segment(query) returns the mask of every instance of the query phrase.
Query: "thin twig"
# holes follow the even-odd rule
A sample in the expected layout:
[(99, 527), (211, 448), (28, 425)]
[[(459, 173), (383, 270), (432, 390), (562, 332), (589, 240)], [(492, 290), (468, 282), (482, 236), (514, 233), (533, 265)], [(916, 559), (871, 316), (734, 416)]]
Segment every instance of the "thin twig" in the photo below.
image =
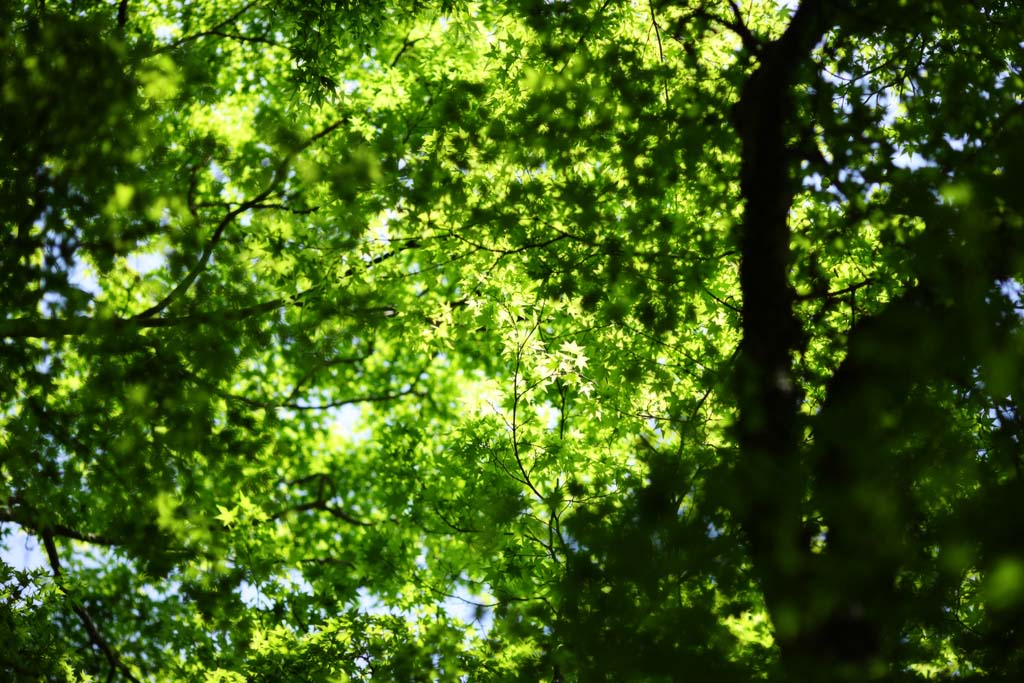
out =
[(874, 279), (868, 278), (860, 282), (848, 286), (841, 289), (824, 292), (813, 292), (795, 297), (797, 301), (804, 301), (823, 298), (831, 300), (846, 294), (850, 294), (874, 283)]
[(374, 526), (375, 522), (364, 521), (357, 518), (335, 506), (331, 505), (326, 500), (318, 500), (311, 502), (285, 508), (270, 516), (269, 520), (277, 520), (292, 512), (303, 512), (312, 510), (328, 512), (334, 517), (354, 525), (365, 527)]
[[(653, 3), (653, 0), (649, 0), (648, 4), (652, 23), (655, 33), (656, 40), (658, 47), (660, 64), (665, 65), (665, 59), (661, 34), (660, 26), (657, 20)], [(663, 77), (662, 81), (665, 103), (668, 107), (669, 99), (667, 84), (667, 79)]]
[(360, 403), (370, 403), (385, 402), (399, 399), (406, 396), (412, 395), (422, 397), (426, 395), (426, 392), (415, 390), (411, 388), (395, 393), (383, 394), (342, 399), (323, 404), (313, 405), (295, 402), (285, 403), (279, 404), (273, 407), (295, 410), (322, 410)]
[(219, 31), (231, 23), (235, 21), (255, 5), (258, 1), (254, 0), (245, 5), (236, 12), (211, 28), (198, 33), (183, 37), (157, 50), (156, 53), (166, 52), (178, 48), (185, 44), (210, 35), (215, 35), (214, 32)]

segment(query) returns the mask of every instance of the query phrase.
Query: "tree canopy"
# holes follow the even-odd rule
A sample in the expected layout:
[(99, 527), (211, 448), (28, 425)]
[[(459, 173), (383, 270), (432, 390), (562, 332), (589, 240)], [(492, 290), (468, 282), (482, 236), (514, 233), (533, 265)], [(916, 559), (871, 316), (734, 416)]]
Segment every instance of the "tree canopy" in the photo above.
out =
[(1024, 680), (1024, 355), (1021, 302), (1024, 273), (1024, 7), (1009, 0), (764, 0), (244, 1), (0, 2), (0, 544), (0, 678), (17, 681), (799, 681)]

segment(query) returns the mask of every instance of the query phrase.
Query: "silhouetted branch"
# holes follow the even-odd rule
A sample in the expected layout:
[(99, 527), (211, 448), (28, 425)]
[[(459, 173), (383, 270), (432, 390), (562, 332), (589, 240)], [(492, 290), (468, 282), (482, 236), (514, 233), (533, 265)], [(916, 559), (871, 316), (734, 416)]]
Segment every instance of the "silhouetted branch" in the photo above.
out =
[(421, 38), (412, 39), (408, 36), (411, 36), (411, 30), (405, 39), (401, 47), (390, 62), (390, 68), (394, 68), (408, 49), (412, 48)]
[(285, 508), (270, 516), (269, 520), (277, 520), (292, 512), (303, 512), (313, 510), (326, 512), (337, 518), (354, 525), (366, 527), (374, 526), (376, 522), (370, 522), (358, 519), (350, 514), (324, 500), (315, 501)]
[(763, 47), (761, 39), (754, 35), (743, 19), (739, 6), (732, 0), (728, 0), (733, 19), (726, 19), (711, 12), (705, 7), (700, 7), (691, 11), (689, 16), (701, 18), (710, 23), (718, 25), (731, 31), (739, 37), (744, 47), (752, 54), (760, 54)]
[(295, 295), (276, 299), (240, 309), (219, 310), (172, 318), (109, 318), (79, 317), (67, 319), (19, 318), (0, 320), (0, 338), (33, 338), (52, 339), (70, 336), (101, 333), (125, 335), (145, 329), (203, 325), (236, 322), (295, 303), (312, 289)]
[(186, 292), (205, 269), (214, 250), (221, 240), (226, 229), (239, 215), (253, 208), (263, 205), (266, 199), (271, 196), (286, 175), (285, 170), (290, 162), (295, 156), (318, 140), (337, 130), (348, 119), (342, 118), (312, 136), (278, 163), (266, 188), (254, 197), (241, 203), (222, 217), (204, 248), (197, 262), (176, 287), (155, 305), (136, 315), (132, 319), (148, 319), (163, 311)]
[(212, 35), (217, 35), (225, 27), (235, 21), (250, 9), (258, 3), (254, 1), (248, 3), (232, 15), (207, 30), (185, 36), (163, 47), (156, 51), (157, 53), (169, 51), (175, 49), (187, 43)]
[(0, 522), (8, 522), (13, 523), (35, 534), (47, 533), (52, 535), (97, 545), (112, 546), (121, 546), (121, 541), (102, 535), (83, 532), (61, 524), (54, 524), (48, 525), (44, 528), (9, 510), (0, 509)]
[(838, 290), (833, 290), (825, 292), (813, 292), (795, 297), (799, 301), (804, 301), (823, 298), (830, 300), (840, 297), (846, 294), (850, 294), (874, 283), (873, 278), (868, 278), (860, 282), (848, 286)]
[[(73, 598), (67, 597), (73, 610), (79, 618), (89, 637), (90, 642), (102, 652), (113, 670), (120, 671), (128, 680), (139, 683), (138, 679), (132, 674), (130, 670), (121, 660), (118, 654), (102, 635), (88, 611), (82, 605), (75, 603)], [(61, 584), (62, 575), (59, 557), (52, 533), (45, 531), (41, 534), (43, 542), (54, 578)], [(66, 590), (60, 585), (61, 592), (67, 595)]]
[(296, 402), (278, 404), (274, 407), (296, 410), (321, 410), (355, 404), (385, 402), (399, 399), (406, 396), (413, 395), (421, 397), (425, 396), (427, 392), (419, 391), (411, 388), (400, 392), (365, 396), (342, 399), (321, 404), (314, 405)]

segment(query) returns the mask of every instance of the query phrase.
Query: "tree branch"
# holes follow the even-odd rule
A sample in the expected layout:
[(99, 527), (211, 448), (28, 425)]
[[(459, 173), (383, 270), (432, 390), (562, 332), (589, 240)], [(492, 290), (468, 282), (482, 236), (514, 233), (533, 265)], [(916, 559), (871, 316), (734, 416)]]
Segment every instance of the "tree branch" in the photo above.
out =
[[(187, 291), (203, 271), (208, 263), (214, 249), (219, 243), (228, 225), (240, 214), (251, 207), (248, 202), (229, 212), (221, 219), (203, 250), (197, 262), (177, 286), (155, 305), (135, 315), (132, 319), (141, 320), (150, 318), (161, 312)], [(276, 182), (276, 178), (268, 189), (257, 197), (259, 202), (265, 199)]]
[(229, 211), (219, 222), (195, 265), (177, 286), (155, 305), (135, 315), (133, 319), (146, 319), (151, 318), (164, 310), (187, 291), (205, 269), (214, 250), (221, 240), (226, 229), (239, 215), (253, 208), (262, 206), (264, 202), (275, 190), (286, 175), (285, 170), (292, 159), (308, 147), (336, 130), (347, 121), (347, 118), (342, 118), (309, 138), (297, 148), (285, 156), (275, 168), (271, 180), (263, 191)]
[(741, 10), (735, 0), (727, 0), (734, 17), (733, 22), (724, 22), (724, 24), (739, 36), (745, 48), (749, 51), (756, 54), (760, 51), (762, 46), (761, 41), (754, 35), (746, 24), (742, 16)]
[(284, 403), (275, 405), (274, 407), (296, 410), (322, 410), (360, 403), (372, 403), (392, 401), (406, 396), (413, 395), (421, 397), (425, 396), (426, 392), (420, 391), (410, 388), (410, 389), (392, 393), (342, 399), (322, 404), (313, 405), (304, 403), (294, 402)]
[(250, 9), (257, 4), (257, 0), (254, 0), (246, 4), (236, 12), (207, 30), (181, 38), (155, 51), (157, 53), (173, 50), (185, 44), (216, 33), (239, 18)]
[(850, 294), (874, 283), (874, 279), (869, 278), (837, 290), (833, 290), (822, 292), (813, 292), (795, 297), (797, 301), (802, 301), (821, 299), (832, 300), (846, 294)]
[[(108, 334), (129, 335), (144, 329), (189, 326), (212, 325), (237, 322), (291, 305), (301, 305), (304, 299), (320, 289), (324, 285), (317, 285), (296, 294), (267, 301), (238, 309), (224, 309), (170, 318), (108, 318), (80, 317), (65, 319), (43, 318), (16, 318), (0, 319), (0, 338), (21, 339), (30, 338), (51, 339), (88, 334)], [(366, 266), (376, 265), (393, 257), (402, 252), (419, 246), (416, 240), (410, 239), (401, 248), (380, 255), (367, 262)], [(396, 315), (395, 309), (388, 306), (353, 311), (354, 313), (373, 314), (389, 317)], [(355, 271), (354, 266), (344, 273), (345, 277), (351, 276)]]
[(256, 43), (274, 46), (279, 45), (276, 41), (260, 36), (248, 36), (216, 30), (210, 30), (196, 36), (196, 37), (207, 36), (214, 36), (226, 38), (242, 42)]
[[(661, 34), (661, 29), (656, 16), (653, 0), (649, 0), (648, 5), (653, 28), (655, 33), (656, 40), (658, 48), (659, 60), (661, 64), (665, 64), (664, 52)], [(662, 80), (663, 92), (666, 108), (669, 102), (669, 96), (667, 86), (667, 77)]]
[(82, 317), (65, 319), (15, 318), (0, 321), (0, 338), (32, 338), (51, 339), (88, 334), (113, 334), (126, 335), (139, 332), (144, 329), (217, 324), (236, 322), (295, 303), (315, 289), (311, 289), (292, 296), (280, 298), (239, 309), (202, 312), (186, 316), (167, 318), (106, 318)]
[(76, 603), (63, 586), (61, 569), (58, 552), (52, 534), (48, 531), (43, 531), (42, 536), (43, 543), (46, 550), (52, 573), (59, 586), (62, 593), (68, 598), (73, 610), (79, 618), (88, 635), (90, 642), (103, 653), (113, 671), (120, 671), (128, 680), (139, 683), (138, 679), (134, 676), (129, 668), (121, 660), (119, 655), (103, 637), (88, 611), (81, 605)]
[(764, 47), (763, 41), (753, 34), (743, 19), (739, 6), (733, 0), (729, 0), (730, 9), (733, 16), (732, 20), (726, 19), (711, 12), (705, 7), (696, 8), (690, 13), (690, 17), (698, 17), (713, 24), (719, 25), (735, 33), (740, 39), (745, 49), (752, 54), (759, 55)]
[[(123, 542), (104, 535), (82, 532), (61, 524), (52, 524), (45, 527), (45, 533), (97, 545), (112, 546), (119, 546)], [(0, 522), (11, 522), (38, 535), (42, 535), (42, 527), (7, 509), (0, 509)]]
[(395, 68), (403, 55), (418, 42), (422, 38), (411, 39), (411, 30), (405, 39), (401, 47), (390, 62), (390, 68)]
[(336, 518), (357, 526), (367, 527), (374, 526), (376, 522), (368, 522), (357, 518), (335, 506), (331, 505), (324, 499), (285, 508), (270, 516), (269, 520), (277, 520), (292, 512), (303, 512), (312, 510), (327, 512)]

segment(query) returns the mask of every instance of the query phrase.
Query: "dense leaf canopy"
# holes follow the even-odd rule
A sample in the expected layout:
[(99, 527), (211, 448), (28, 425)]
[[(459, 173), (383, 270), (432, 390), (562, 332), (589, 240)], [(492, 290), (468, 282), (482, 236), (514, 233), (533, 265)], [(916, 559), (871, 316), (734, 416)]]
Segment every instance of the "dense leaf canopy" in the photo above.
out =
[(0, 560), (0, 679), (16, 681), (709, 681), (1024, 680), (1024, 482), (1022, 472), (1024, 369), (1021, 286), (1024, 276), (1024, 8), (1011, 0), (700, 0), (443, 2), (43, 0), (0, 3)]

